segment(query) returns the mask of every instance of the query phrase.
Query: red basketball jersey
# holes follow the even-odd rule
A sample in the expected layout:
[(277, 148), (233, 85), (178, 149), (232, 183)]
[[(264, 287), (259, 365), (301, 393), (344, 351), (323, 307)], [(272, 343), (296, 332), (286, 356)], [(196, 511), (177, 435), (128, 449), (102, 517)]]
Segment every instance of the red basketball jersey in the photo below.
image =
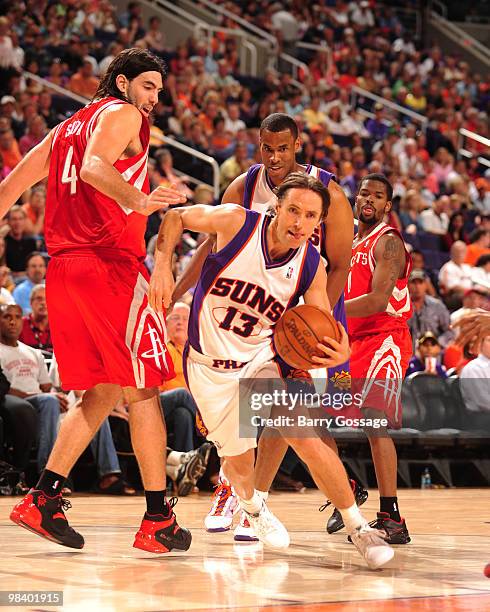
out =
[[(88, 141), (96, 126), (98, 118), (103, 111), (112, 106), (127, 103), (116, 98), (107, 97), (91, 103), (57, 126), (54, 131), (48, 181), (46, 209), (45, 239), (49, 254), (53, 255), (83, 249), (102, 251), (106, 249), (141, 259), (146, 255), (144, 240), (147, 218), (103, 194), (80, 178), (80, 170)], [(126, 181), (145, 193), (149, 193), (149, 182), (147, 168), (149, 137), (149, 122), (143, 115), (140, 136), (142, 152), (130, 158), (117, 160), (114, 166)]]
[[(405, 250), (406, 262), (403, 277), (398, 279), (392, 293), (385, 311), (365, 317), (348, 317), (349, 336), (356, 338), (371, 334), (381, 334), (407, 327), (407, 320), (412, 316), (412, 308), (408, 288), (408, 277), (412, 266), (410, 254)], [(350, 271), (345, 291), (345, 299), (349, 300), (371, 292), (373, 275), (376, 263), (374, 256), (375, 247), (380, 237), (388, 233), (396, 234), (402, 239), (398, 231), (384, 222), (374, 228), (372, 232), (362, 239), (355, 239), (353, 246)]]

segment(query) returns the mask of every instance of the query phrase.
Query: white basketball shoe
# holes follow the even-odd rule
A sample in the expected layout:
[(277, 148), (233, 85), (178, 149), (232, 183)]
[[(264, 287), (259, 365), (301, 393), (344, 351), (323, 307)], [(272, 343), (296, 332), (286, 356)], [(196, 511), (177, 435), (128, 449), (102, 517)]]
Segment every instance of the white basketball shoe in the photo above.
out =
[(287, 548), (290, 543), (290, 537), (285, 527), (268, 508), (264, 501), (259, 512), (255, 514), (251, 514), (245, 511), (246, 516), (257, 538), (266, 545), (275, 548)]
[(365, 560), (370, 569), (377, 569), (389, 562), (394, 556), (394, 551), (384, 539), (384, 533), (365, 524), (354, 531), (350, 535), (351, 540)]

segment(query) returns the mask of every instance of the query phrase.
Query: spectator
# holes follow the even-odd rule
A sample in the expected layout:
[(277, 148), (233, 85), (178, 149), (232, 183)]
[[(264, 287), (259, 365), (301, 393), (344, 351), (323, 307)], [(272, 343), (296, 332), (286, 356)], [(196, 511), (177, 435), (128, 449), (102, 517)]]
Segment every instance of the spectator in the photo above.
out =
[(66, 411), (68, 407), (68, 400), (64, 394), (50, 391), (52, 387), (44, 358), (41, 352), (18, 341), (22, 328), (22, 309), (18, 305), (2, 306), (0, 313), (0, 366), (8, 380), (10, 384), (9, 394), (28, 401), (35, 409), (39, 417), (39, 437), (37, 457), (38, 472), (41, 472), (45, 465), (56, 438), (60, 413)]
[(472, 267), (464, 262), (466, 255), (467, 247), (464, 242), (458, 240), (452, 244), (450, 252), (451, 259), (443, 265), (439, 273), (439, 286), (441, 293), (447, 298), (454, 298), (460, 301), (464, 292), (472, 287)]
[(434, 201), (432, 207), (422, 211), (420, 214), (420, 227), (426, 232), (433, 234), (443, 236), (448, 232), (449, 220), (447, 213), (445, 211), (449, 205), (449, 199), (447, 196), (443, 196)]
[(460, 376), (461, 382), (461, 391), (467, 409), (472, 412), (481, 412), (490, 413), (490, 335), (486, 335), (481, 341), (478, 356), (467, 364), (463, 369)]
[(108, 54), (100, 61), (99, 66), (99, 73), (101, 77), (103, 76), (114, 59), (124, 48), (122, 44), (116, 41), (112, 41), (109, 45), (107, 49)]
[(22, 155), (24, 155), (35, 146), (41, 142), (46, 135), (48, 130), (44, 118), (39, 115), (36, 115), (30, 119), (28, 123), (28, 128), (26, 133), (19, 141), (19, 148)]
[(68, 87), (72, 92), (88, 99), (92, 99), (96, 92), (100, 81), (94, 76), (92, 63), (88, 60), (84, 59), (82, 64), (78, 70), (70, 79)]
[(7, 128), (0, 130), (0, 154), (2, 158), (4, 166), (9, 168), (11, 170), (16, 167), (22, 158), (18, 143), (15, 137), (12, 129)]
[(426, 277), (426, 289), (427, 295), (434, 297), (438, 297), (438, 294), (435, 288), (437, 285), (437, 277), (433, 271), (428, 269), (426, 265), (424, 256), (422, 252), (418, 250), (412, 250), (410, 254), (412, 259), (412, 270), (420, 270), (424, 272)]
[(13, 296), (14, 300), (22, 309), (24, 313), (29, 314), (31, 311), (31, 300), (30, 302), (31, 292), (34, 287), (44, 281), (46, 273), (46, 264), (42, 255), (38, 252), (34, 251), (27, 256), (26, 261), (26, 279), (22, 282), (14, 289)]
[(165, 36), (161, 25), (161, 21), (160, 17), (156, 16), (152, 16), (149, 20), (149, 27), (144, 39), (149, 49), (153, 52), (160, 54), (165, 50)]
[(53, 353), (53, 348), (51, 338), (48, 315), (45, 291), (45, 286), (41, 284), (37, 284), (32, 289), (30, 297), (31, 312), (23, 317), (23, 325), (21, 334), (19, 339), (22, 343), (45, 352), (46, 353)]
[(387, 123), (383, 118), (383, 104), (378, 102), (374, 106), (375, 117), (367, 120), (365, 126), (370, 135), (373, 140), (378, 141), (382, 141), (386, 137), (388, 133), (389, 127)]
[(167, 426), (169, 433), (174, 433), (174, 438), (172, 446), (175, 450), (186, 452), (195, 449), (194, 435), (196, 412), (196, 405), (187, 387), (183, 373), (183, 354), (184, 346), (187, 340), (187, 328), (189, 319), (190, 307), (178, 301), (167, 318), (167, 329), (169, 341), (167, 347), (173, 362), (176, 375), (174, 379), (167, 381), (161, 389), (160, 399)]
[(12, 272), (14, 279), (22, 279), (25, 277), (26, 263), (26, 259), (32, 252), (36, 250), (36, 243), (35, 239), (27, 235), (26, 227), (27, 225), (27, 212), (20, 206), (15, 205), (10, 210), (8, 214), (8, 221), (10, 230), (5, 237), (6, 249), (6, 263)]
[(225, 119), (224, 129), (234, 137), (236, 137), (238, 131), (242, 130), (246, 128), (245, 122), (240, 118), (240, 107), (238, 103), (233, 102), (228, 105), (227, 110), (227, 116)]
[(479, 257), (471, 271), (472, 280), (475, 285), (480, 286), (490, 291), (490, 254), (486, 254)]
[(186, 185), (186, 176), (180, 176), (176, 174), (173, 165), (173, 157), (168, 149), (159, 149), (154, 156), (157, 162), (157, 172), (161, 175), (161, 180), (159, 184), (168, 187), (172, 186), (179, 191), (183, 193), (188, 197), (192, 197), (192, 190)]
[(44, 187), (38, 187), (31, 190), (29, 201), (23, 205), (23, 208), (27, 214), (26, 225), (26, 232), (35, 236), (39, 236), (43, 232), (45, 211), (46, 192)]
[(448, 230), (445, 236), (443, 236), (443, 243), (447, 250), (449, 251), (452, 245), (456, 241), (461, 241), (467, 244), (468, 240), (467, 235), (464, 229), (465, 220), (462, 211), (455, 211), (451, 216), (449, 221)]
[(410, 361), (407, 371), (406, 376), (416, 372), (423, 372), (441, 377), (442, 378), (447, 378), (447, 372), (445, 367), (440, 363), (441, 353), (441, 347), (439, 342), (432, 332), (426, 332), (417, 339), (417, 352)]
[(247, 150), (247, 144), (244, 142), (237, 142), (235, 149), (235, 154), (224, 161), (220, 168), (220, 191), (224, 192), (230, 183), (241, 174), (247, 171), (254, 161), (248, 157)]
[(426, 276), (424, 272), (420, 270), (416, 270), (411, 272), (408, 285), (413, 307), (413, 315), (408, 322), (413, 341), (413, 345), (414, 351), (416, 339), (426, 332), (432, 332), (443, 347), (454, 337), (454, 333), (450, 328), (450, 315), (448, 310), (444, 304), (439, 300), (427, 295), (426, 280)]
[(483, 255), (490, 254), (490, 231), (480, 228), (476, 228), (470, 236), (466, 254), (465, 263), (474, 266), (477, 260)]
[[(9, 459), (19, 472), (19, 481), (14, 492), (24, 494), (29, 490), (24, 480), (29, 463), (31, 450), (36, 441), (38, 425), (36, 412), (33, 406), (24, 399), (9, 394), (10, 383), (0, 369), (0, 416), (11, 441), (12, 447), (12, 453)], [(3, 441), (0, 436), (0, 458), (3, 458)]]
[(490, 214), (490, 182), (486, 178), (480, 177), (475, 180), (476, 193), (473, 198), (473, 203), (476, 209), (480, 212), (484, 214)]

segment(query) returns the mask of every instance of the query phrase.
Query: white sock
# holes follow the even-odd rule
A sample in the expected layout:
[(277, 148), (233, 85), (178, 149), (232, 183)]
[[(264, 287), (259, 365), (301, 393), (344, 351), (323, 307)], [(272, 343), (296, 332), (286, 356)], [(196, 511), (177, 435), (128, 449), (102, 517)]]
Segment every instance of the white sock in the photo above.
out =
[(344, 509), (338, 509), (341, 514), (348, 533), (352, 533), (356, 529), (366, 524), (367, 522), (362, 515), (356, 503), (354, 503), (351, 507)]
[(268, 491), (264, 491), (256, 490), (256, 493), (265, 501), (267, 501), (269, 493)]
[(167, 463), (166, 469), (166, 473), (174, 482), (177, 478), (179, 467), (178, 465), (168, 465)]
[(223, 469), (221, 466), (219, 473), (219, 482), (220, 482), (227, 486), (230, 486), (230, 484), (223, 471)]
[(252, 498), (247, 500), (239, 498), (241, 508), (250, 514), (257, 514), (261, 510), (263, 503), (263, 499), (255, 489)]
[(172, 450), (167, 455), (167, 465), (176, 466), (180, 465), (182, 463), (182, 459), (185, 455), (185, 453)]

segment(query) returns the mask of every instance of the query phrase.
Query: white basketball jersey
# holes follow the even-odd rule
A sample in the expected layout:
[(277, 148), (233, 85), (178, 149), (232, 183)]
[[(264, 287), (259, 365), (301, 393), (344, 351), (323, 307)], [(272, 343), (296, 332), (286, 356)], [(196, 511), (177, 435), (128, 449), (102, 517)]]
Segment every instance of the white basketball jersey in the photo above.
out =
[(207, 356), (217, 359), (233, 360), (242, 364), (251, 361), (259, 351), (270, 345), (274, 326), (286, 309), (295, 305), (311, 284), (318, 268), (319, 255), (309, 242), (296, 249), (292, 249), (280, 260), (273, 260), (269, 255), (266, 238), (267, 229), (272, 220), (271, 216), (247, 210), (244, 225), (231, 241), (221, 250), (207, 257), (194, 294), (189, 325), (189, 342), (193, 349)]
[[(266, 213), (271, 206), (275, 206), (277, 202), (277, 198), (273, 192), (274, 186), (269, 179), (264, 164), (255, 164), (248, 170), (245, 182), (243, 205), (246, 209), (254, 210), (260, 213)], [(324, 170), (312, 165), (304, 166), (305, 173), (318, 179), (327, 187), (334, 175)], [(315, 231), (309, 240), (322, 255), (326, 259), (324, 250), (325, 236), (325, 228), (323, 222)]]

